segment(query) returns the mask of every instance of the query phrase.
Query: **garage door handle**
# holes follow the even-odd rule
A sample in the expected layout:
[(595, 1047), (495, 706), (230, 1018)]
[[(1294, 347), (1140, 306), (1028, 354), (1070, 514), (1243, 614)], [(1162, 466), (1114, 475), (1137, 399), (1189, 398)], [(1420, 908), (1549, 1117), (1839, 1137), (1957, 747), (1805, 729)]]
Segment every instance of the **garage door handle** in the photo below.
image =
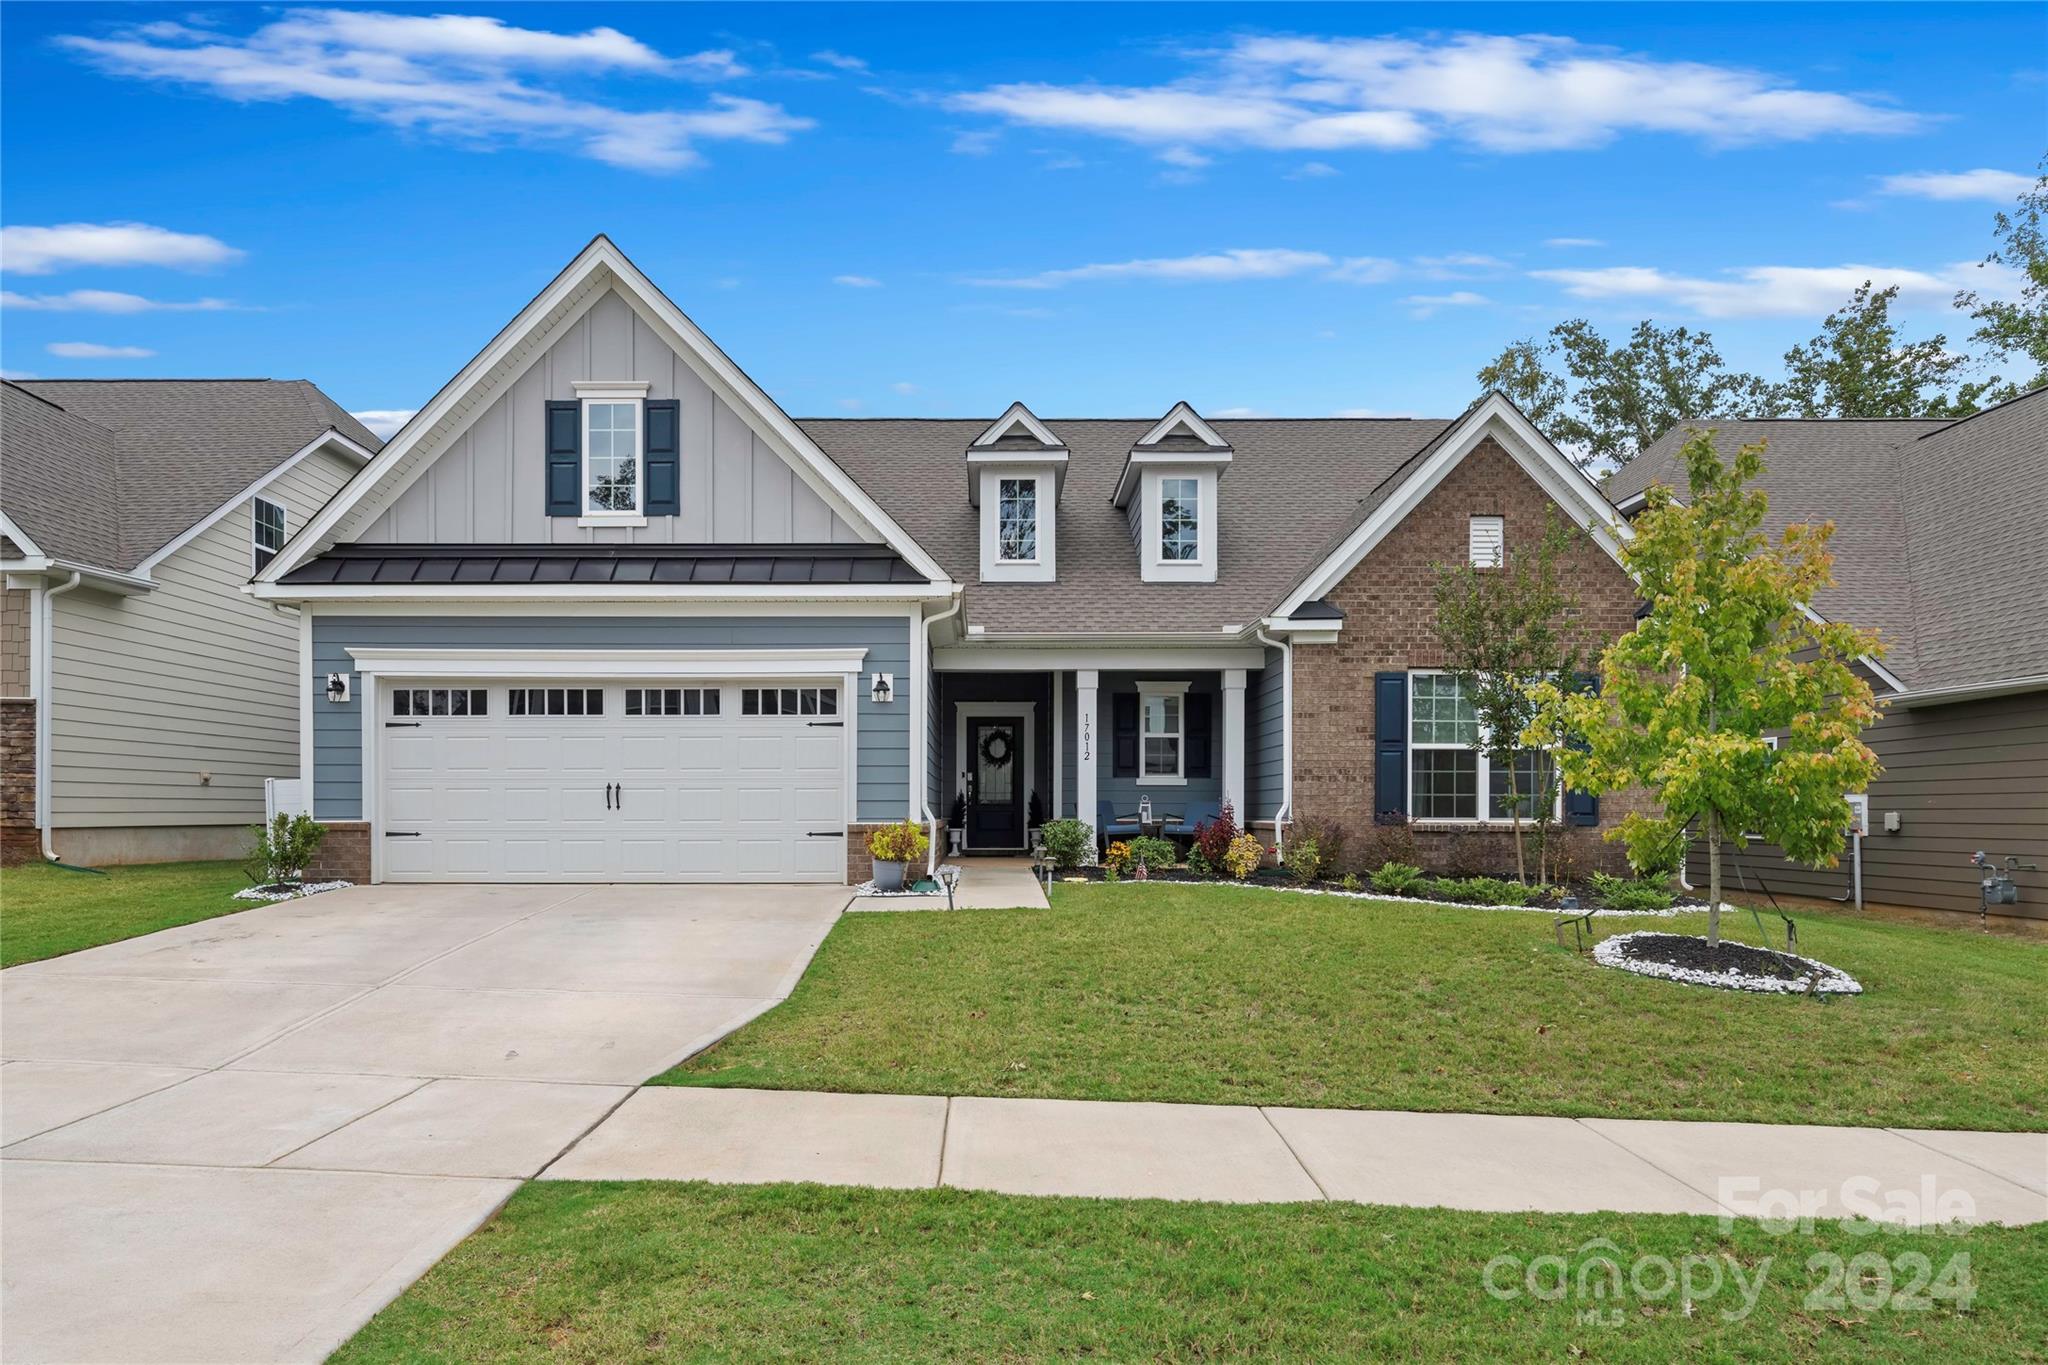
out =
[(829, 837), (844, 838), (846, 832), (843, 830), (811, 831), (807, 832), (807, 837)]
[(844, 722), (838, 721), (814, 721), (806, 723), (808, 727), (815, 728), (821, 727), (828, 728), (843, 728)]
[(617, 809), (623, 810), (623, 783), (615, 784), (614, 791), (614, 798)]

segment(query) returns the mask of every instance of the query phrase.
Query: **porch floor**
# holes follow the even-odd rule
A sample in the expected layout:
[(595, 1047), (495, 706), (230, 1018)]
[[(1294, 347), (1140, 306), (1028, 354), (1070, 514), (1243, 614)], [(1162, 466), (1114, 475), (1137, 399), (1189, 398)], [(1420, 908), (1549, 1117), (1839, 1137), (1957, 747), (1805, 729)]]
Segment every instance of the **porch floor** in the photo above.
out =
[[(955, 909), (1049, 908), (1042, 884), (1033, 873), (1031, 859), (1024, 857), (963, 856), (955, 863), (962, 871), (952, 902)], [(884, 911), (946, 910), (949, 904), (943, 891), (933, 895), (876, 897), (854, 896), (846, 909), (850, 911)]]

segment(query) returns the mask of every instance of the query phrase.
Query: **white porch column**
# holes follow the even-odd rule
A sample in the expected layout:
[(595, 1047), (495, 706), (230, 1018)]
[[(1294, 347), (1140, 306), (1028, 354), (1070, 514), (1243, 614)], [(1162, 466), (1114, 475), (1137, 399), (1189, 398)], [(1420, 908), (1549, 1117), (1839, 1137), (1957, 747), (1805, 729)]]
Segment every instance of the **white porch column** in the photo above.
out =
[(1050, 673), (1051, 707), (1051, 794), (1047, 820), (1062, 819), (1064, 786), (1063, 759), (1063, 731), (1065, 720), (1063, 713), (1063, 671), (1055, 670)]
[(1231, 804), (1240, 828), (1248, 827), (1251, 817), (1246, 804), (1245, 763), (1245, 694), (1247, 671), (1243, 669), (1226, 669), (1221, 672), (1223, 704), (1222, 732), (1221, 799)]
[(1077, 698), (1073, 723), (1076, 729), (1076, 782), (1077, 817), (1098, 835), (1097, 820), (1098, 785), (1096, 756), (1098, 719), (1097, 706), (1098, 671), (1090, 669), (1075, 671)]

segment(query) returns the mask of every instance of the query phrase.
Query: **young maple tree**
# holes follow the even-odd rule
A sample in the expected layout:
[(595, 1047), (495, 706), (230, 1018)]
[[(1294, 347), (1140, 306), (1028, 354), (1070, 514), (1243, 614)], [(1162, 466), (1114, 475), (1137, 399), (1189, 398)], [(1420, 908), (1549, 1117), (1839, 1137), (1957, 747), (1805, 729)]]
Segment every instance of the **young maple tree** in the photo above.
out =
[[(1864, 791), (1880, 766), (1859, 732), (1877, 717), (1871, 690), (1851, 664), (1881, 648), (1871, 632), (1809, 616), (1806, 605), (1832, 581), (1831, 524), (1789, 526), (1775, 542), (1761, 531), (1768, 499), (1747, 485), (1762, 471), (1762, 444), (1744, 446), (1724, 465), (1709, 433), (1700, 433), (1679, 452), (1689, 485), (1683, 501), (1655, 484), (1621, 554), (1649, 608), (1634, 630), (1613, 641), (1602, 654), (1600, 695), (1570, 694), (1547, 682), (1533, 689), (1538, 713), (1524, 740), (1539, 745), (1560, 732), (1575, 736), (1574, 746), (1555, 751), (1569, 784), (1594, 791), (1646, 788), (1661, 802), (1661, 815), (1632, 812), (1606, 837), (1624, 839), (1636, 867), (1654, 866), (1688, 824), (1699, 819), (1709, 861), (1709, 943), (1718, 943), (1723, 888), (1722, 843), (1755, 835), (1812, 866), (1835, 866), (1851, 817), (1845, 794)], [(1781, 736), (1776, 750), (1764, 740), (1767, 732)]]

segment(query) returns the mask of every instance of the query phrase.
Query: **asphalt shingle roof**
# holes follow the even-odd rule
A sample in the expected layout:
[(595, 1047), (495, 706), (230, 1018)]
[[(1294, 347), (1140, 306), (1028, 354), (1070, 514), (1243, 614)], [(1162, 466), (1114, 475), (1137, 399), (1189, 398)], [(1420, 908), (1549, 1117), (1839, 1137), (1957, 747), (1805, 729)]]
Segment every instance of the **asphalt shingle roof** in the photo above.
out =
[(46, 554), (103, 568), (128, 571), (331, 427), (373, 452), (380, 441), (310, 382), (301, 380), (228, 379), (220, 380), (9, 380), (0, 414), (0, 446), (7, 466), (0, 503)]

